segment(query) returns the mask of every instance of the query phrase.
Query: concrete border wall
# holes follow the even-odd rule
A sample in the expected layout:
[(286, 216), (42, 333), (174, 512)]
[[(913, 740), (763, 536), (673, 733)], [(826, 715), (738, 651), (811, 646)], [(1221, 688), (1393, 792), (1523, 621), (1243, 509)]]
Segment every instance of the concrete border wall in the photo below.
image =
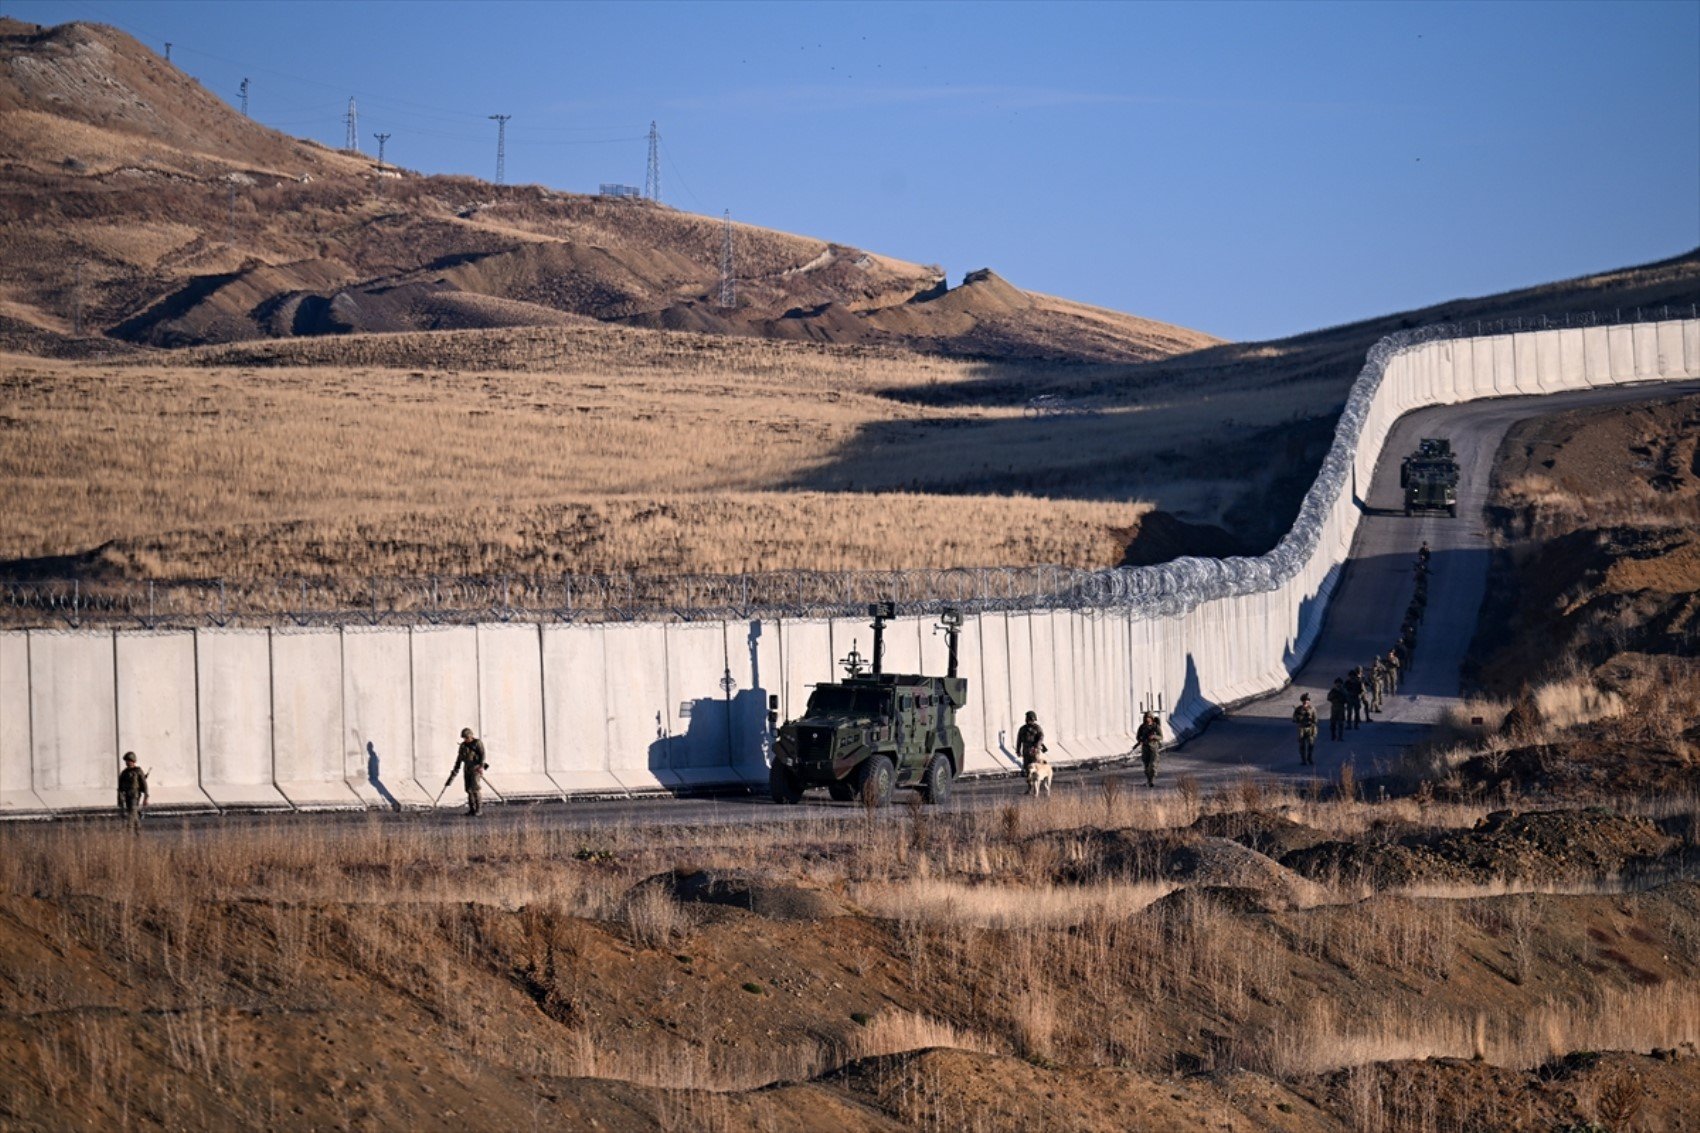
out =
[[(119, 753), (134, 748), (151, 772), (152, 805), (172, 808), (429, 806), (467, 725), (491, 747), (491, 785), (513, 797), (686, 788), (766, 779), (768, 698), (789, 718), (802, 711), (812, 684), (832, 678), (854, 642), (867, 655), (873, 638), (862, 618), (657, 623), (176, 631), (11, 631), (0, 633), (0, 818), (113, 807)], [(1332, 449), (1290, 535), (1261, 560), (1189, 560), (1115, 574), (1119, 595), (1099, 610), (984, 612), (966, 620), (959, 670), (970, 683), (970, 705), (959, 717), (967, 774), (1013, 769), (1013, 735), (1030, 707), (1046, 725), (1053, 759), (1062, 762), (1126, 753), (1140, 708), (1159, 705), (1172, 739), (1197, 731), (1222, 706), (1275, 690), (1303, 663), (1316, 639), (1359, 519), (1356, 503), (1396, 419), (1411, 408), (1489, 397), (1700, 377), (1700, 319), (1377, 345), (1351, 392)], [(928, 618), (904, 617), (890, 626), (887, 671), (943, 671), (944, 643)], [(457, 788), (440, 805), (462, 804)]]

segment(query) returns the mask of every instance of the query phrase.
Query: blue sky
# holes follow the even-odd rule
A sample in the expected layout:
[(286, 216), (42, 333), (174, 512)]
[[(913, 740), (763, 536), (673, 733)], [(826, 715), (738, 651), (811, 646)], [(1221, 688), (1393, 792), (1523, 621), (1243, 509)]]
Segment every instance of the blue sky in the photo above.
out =
[(648, 122), (663, 131), (663, 199), (678, 207), (843, 242), (948, 269), (954, 284), (967, 270), (988, 266), (1018, 285), (1242, 339), (1265, 338), (1678, 254), (1700, 245), (1700, 2), (1245, 4), (367, 3), (0, 0), (0, 13), (46, 23), (85, 18), (119, 25), (156, 49), (173, 40), (173, 61), (233, 104), (241, 77), (252, 78), (252, 115), (285, 131), (341, 145), (347, 97), (357, 97), (363, 146), (388, 131), (390, 159), (415, 170), (494, 175), (495, 113), (509, 113), (507, 179), (584, 192), (606, 181), (643, 185)]

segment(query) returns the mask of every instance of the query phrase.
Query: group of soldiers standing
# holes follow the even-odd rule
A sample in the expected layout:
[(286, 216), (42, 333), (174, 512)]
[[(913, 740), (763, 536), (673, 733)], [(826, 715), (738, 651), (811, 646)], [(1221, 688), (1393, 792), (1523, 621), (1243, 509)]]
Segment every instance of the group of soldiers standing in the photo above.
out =
[[(1408, 606), (1396, 642), (1383, 654), (1377, 655), (1370, 665), (1356, 667), (1334, 681), (1326, 696), (1329, 707), (1329, 728), (1332, 741), (1344, 740), (1346, 730), (1354, 730), (1383, 710), (1383, 700), (1396, 690), (1409, 666), (1417, 641), (1417, 630), (1426, 612), (1431, 552), (1426, 540), (1420, 547), (1414, 568), (1415, 578), (1413, 598)], [(1304, 693), (1293, 713), (1302, 765), (1315, 765), (1315, 746), (1319, 730), (1319, 719), (1309, 693)]]

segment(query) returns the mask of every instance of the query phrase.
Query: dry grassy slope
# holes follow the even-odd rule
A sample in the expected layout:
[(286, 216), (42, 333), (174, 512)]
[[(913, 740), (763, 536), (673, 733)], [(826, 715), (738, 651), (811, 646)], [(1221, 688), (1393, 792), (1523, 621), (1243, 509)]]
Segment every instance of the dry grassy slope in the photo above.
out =
[[(0, 154), (9, 174), (0, 196), (13, 220), (0, 227), (0, 250), (14, 270), (0, 301), (0, 346), (40, 353), (87, 353), (96, 347), (66, 334), (77, 302), (73, 265), (86, 260), (80, 298), (90, 327), (131, 343), (165, 347), (286, 335), (560, 323), (561, 313), (673, 329), (846, 343), (877, 342), (972, 355), (1144, 359), (1215, 342), (1207, 335), (1103, 311), (1086, 318), (1026, 296), (1011, 304), (985, 287), (960, 289), (946, 309), (917, 301), (913, 317), (876, 317), (939, 290), (940, 270), (743, 224), (735, 226), (739, 303), (734, 311), (717, 306), (721, 224), (647, 202), (590, 198), (453, 177), (377, 179), (370, 159), (301, 142), (247, 120), (127, 35), (99, 25), (71, 24), (45, 30), (8, 20), (0, 24)], [(501, 303), (441, 301), (447, 290), (467, 291)]]
[(1623, 652), (1673, 656), (1690, 666), (1700, 645), (1700, 436), (1700, 397), (1691, 396), (1531, 419), (1512, 428), (1497, 454), (1491, 507), (1504, 545), (1490, 579), (1489, 617), (1480, 628), (1472, 658), (1477, 682), (1496, 695), (1514, 695), (1521, 684), (1573, 666), (1594, 667)]
[[(1310, 909), (1197, 880), (1158, 901), (1118, 893), (1155, 890), (1173, 852), (1212, 841), (1151, 825), (1187, 819), (1187, 806), (1125, 794), (903, 822), (875, 838), (855, 816), (768, 828), (570, 830), (533, 819), (471, 830), (406, 818), (302, 826), (300, 817), (181, 832), (150, 829), (140, 842), (107, 825), (10, 831), (0, 870), (0, 1050), (13, 1070), (0, 1081), (0, 1119), (55, 1128), (166, 1127), (574, 1128), (831, 1129), (1363, 1129), (1504, 1128), (1496, 1114), (1527, 1113), (1534, 1129), (1600, 1116), (1595, 1093), (1630, 1072), (1647, 1121), (1680, 1122), (1700, 1076), (1695, 1052), (1548, 1063), (1552, 1051), (1671, 1048), (1700, 1028), (1695, 942), (1700, 939), (1700, 891), (1689, 881), (1631, 893), (1495, 896), (1462, 883), (1437, 900), (1338, 891)], [(1309, 829), (1380, 844), (1382, 824), (1419, 808), (1260, 798)], [(954, 899), (926, 908), (905, 895), (927, 882), (957, 884)], [(1478, 808), (1433, 806), (1420, 814), (1435, 825), (1467, 823)], [(1115, 839), (1137, 851), (1118, 861), (1092, 855), (1091, 845)], [(870, 912), (864, 894), (884, 889), (896, 907)], [(680, 859), (701, 863), (704, 875), (669, 870)], [(786, 862), (750, 877), (749, 862)]]

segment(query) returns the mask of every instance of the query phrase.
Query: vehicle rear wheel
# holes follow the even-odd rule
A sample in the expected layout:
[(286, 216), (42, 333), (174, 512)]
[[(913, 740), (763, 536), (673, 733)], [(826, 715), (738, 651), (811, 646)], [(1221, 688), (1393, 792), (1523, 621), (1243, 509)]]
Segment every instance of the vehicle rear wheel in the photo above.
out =
[(770, 769), (770, 796), (774, 802), (783, 805), (793, 805), (801, 801), (803, 788), (795, 773), (787, 766), (776, 763)]
[(944, 802), (949, 796), (953, 781), (953, 769), (952, 760), (947, 752), (936, 753), (925, 769), (921, 780), (920, 791), (923, 802), (936, 805)]
[(848, 802), (853, 800), (856, 794), (855, 787), (848, 781), (838, 781), (828, 785), (829, 796), (835, 801), (842, 802)]
[(860, 766), (856, 774), (855, 790), (858, 800), (866, 807), (883, 807), (889, 803), (895, 782), (895, 768), (891, 759), (883, 755), (876, 755), (871, 757)]

